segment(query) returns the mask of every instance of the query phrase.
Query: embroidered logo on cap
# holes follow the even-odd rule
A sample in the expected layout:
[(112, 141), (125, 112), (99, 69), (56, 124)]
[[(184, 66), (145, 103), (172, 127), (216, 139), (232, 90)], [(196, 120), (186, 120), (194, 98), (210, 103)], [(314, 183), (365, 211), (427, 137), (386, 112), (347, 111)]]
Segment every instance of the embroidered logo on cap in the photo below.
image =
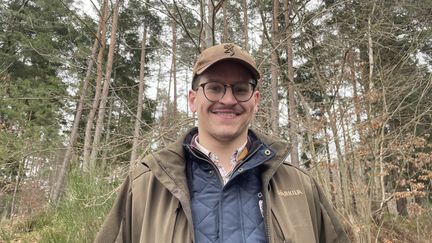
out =
[(232, 44), (226, 44), (224, 45), (225, 53), (226, 54), (227, 54), (231, 56), (234, 56), (235, 54), (234, 45)]

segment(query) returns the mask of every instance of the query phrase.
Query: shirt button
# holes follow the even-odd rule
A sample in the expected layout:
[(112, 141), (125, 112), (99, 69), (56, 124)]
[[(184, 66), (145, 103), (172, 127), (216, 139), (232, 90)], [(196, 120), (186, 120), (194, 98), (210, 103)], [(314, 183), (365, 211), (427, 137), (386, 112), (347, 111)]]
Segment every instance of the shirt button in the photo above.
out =
[(239, 168), (238, 171), (239, 173), (243, 172), (244, 169), (243, 168)]
[(271, 155), (271, 151), (268, 149), (267, 148), (264, 152), (264, 154), (268, 156)]

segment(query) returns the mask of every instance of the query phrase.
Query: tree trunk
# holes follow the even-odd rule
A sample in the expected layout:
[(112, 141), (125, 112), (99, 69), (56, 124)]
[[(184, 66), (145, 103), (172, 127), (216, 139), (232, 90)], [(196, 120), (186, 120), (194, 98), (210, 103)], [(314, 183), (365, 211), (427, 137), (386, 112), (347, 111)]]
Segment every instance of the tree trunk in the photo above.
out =
[(291, 7), (289, 4), (288, 0), (284, 0), (284, 16), (286, 27), (285, 33), (286, 35), (286, 44), (287, 64), (288, 78), (287, 82), (288, 90), (288, 110), (289, 122), (288, 120), (289, 128), (289, 134), (290, 142), (292, 147), (291, 152), (291, 163), (295, 165), (299, 165), (298, 139), (297, 137), (298, 127), (297, 108), (295, 98), (294, 79), (293, 56), (293, 50), (291, 34), (291, 26), (290, 19)]
[(317, 125), (313, 124), (313, 119), (311, 113), (311, 109), (301, 94), (299, 94), (299, 101), (302, 106), (304, 111), (304, 115), (306, 119), (306, 124), (303, 126), (307, 127), (306, 132), (307, 146), (309, 151), (311, 155), (310, 163), (310, 167), (306, 165), (306, 167), (314, 168), (315, 173), (317, 178), (321, 185), (323, 185), (323, 189), (328, 196), (330, 195), (330, 191), (328, 189), (328, 181), (322, 174), (322, 168), (321, 164), (318, 160), (318, 157), (316, 151), (315, 142), (313, 137), (313, 133), (315, 133), (316, 126)]
[(277, 48), (279, 44), (279, 37), (278, 20), (277, 18), (279, 14), (279, 0), (273, 0), (273, 4), (272, 27), (272, 38), (271, 67), (271, 92), (272, 96), (271, 119), (271, 125), (273, 134), (279, 134), (279, 107), (278, 90), (279, 68), (278, 59)]
[(121, 0), (117, 0), (115, 4), (112, 22), (112, 26), (110, 40), (110, 45), (108, 55), (107, 63), (106, 67), (105, 78), (102, 91), (100, 105), (99, 103), (98, 117), (95, 130), (93, 142), (92, 149), (90, 157), (90, 170), (93, 170), (96, 166), (96, 160), (99, 149), (100, 140), (102, 132), (103, 124), (105, 113), (105, 111), (109, 90), (114, 54), (116, 43), (116, 36), (118, 19), (120, 4)]
[[(11, 221), (13, 220), (15, 213), (16, 215), (18, 211), (18, 207), (16, 204), (17, 198), (17, 194), (19, 186), (21, 182), (21, 172), (23, 169), (19, 167), (21, 167), (21, 163), (19, 163), (18, 168), (17, 174), (15, 177), (15, 183), (13, 192), (12, 196), (12, 200), (10, 210), (10, 217)], [(23, 163), (25, 163), (25, 158), (26, 160), (25, 156), (23, 159)]]
[[(349, 206), (348, 210), (356, 215), (357, 215), (358, 212), (357, 207), (357, 203), (354, 186), (353, 175), (352, 177), (354, 165), (353, 167), (353, 165), (356, 160), (357, 159), (353, 158), (352, 157), (351, 162), (348, 158), (345, 160), (346, 164), (347, 178), (349, 190), (348, 188), (347, 193), (349, 193), (351, 199), (351, 203)], [(349, 120), (349, 119), (342, 116), (342, 114), (346, 113), (344, 110), (345, 105), (344, 107), (341, 103), (338, 107), (339, 114), (341, 114), (341, 116), (340, 120), (343, 138), (343, 142), (344, 154), (347, 156), (354, 153), (351, 149), (353, 147), (353, 143), (349, 130), (350, 123), (346, 124), (346, 120), (350, 121)], [(339, 99), (341, 99), (342, 100), (343, 99), (339, 97)]]
[(140, 133), (140, 128), (143, 106), (144, 91), (144, 87), (145, 81), (144, 83), (145, 64), (146, 46), (147, 32), (147, 28), (148, 27), (144, 26), (143, 35), (141, 45), (140, 69), (139, 88), (138, 95), (137, 110), (136, 114), (134, 127), (133, 142), (130, 161), (131, 166), (137, 158), (139, 141)]
[[(160, 58), (159, 57), (157, 66), (158, 68), (157, 78), (156, 91), (156, 101), (161, 104), (161, 112), (162, 116), (161, 119), (164, 119), (164, 113), (165, 105), (161, 96), (161, 80), (163, 79), (162, 74), (162, 63)], [(157, 56), (161, 56), (160, 52), (158, 50), (157, 52)], [(153, 114), (153, 119), (156, 119), (156, 114)]]
[(214, 23), (215, 19), (215, 12), (213, 2), (213, 0), (208, 0), (207, 7), (208, 7), (207, 24), (205, 29), (206, 31), (206, 38), (205, 43), (206, 41), (206, 46), (209, 47), (213, 46), (215, 43), (215, 35), (214, 37), (215, 25)]
[(73, 151), (78, 135), (78, 131), (80, 119), (82, 114), (87, 91), (88, 87), (89, 80), (90, 80), (97, 51), (100, 45), (102, 28), (104, 28), (106, 15), (105, 14), (107, 7), (107, 1), (102, 2), (101, 11), (102, 15), (100, 18), (95, 40), (92, 49), (91, 55), (87, 62), (87, 68), (86, 75), (83, 81), (80, 91), (80, 98), (78, 102), (69, 140), (69, 144), (68, 145), (58, 174), (50, 197), (50, 201), (54, 203), (57, 202), (60, 197), (66, 175), (67, 170), (69, 166)]
[[(328, 139), (325, 140), (325, 144), (327, 159), (327, 167), (329, 175), (329, 180), (331, 197), (331, 201), (334, 207), (337, 207), (336, 200), (336, 191), (334, 178), (332, 166), (330, 148)], [(324, 128), (324, 136), (326, 136), (327, 132), (327, 124), (325, 124), (323, 130)]]
[[(338, 166), (340, 185), (340, 190), (342, 199), (343, 207), (344, 209), (349, 210), (348, 205), (349, 205), (348, 201), (347, 192), (348, 187), (347, 184), (347, 177), (345, 160), (343, 155), (342, 152), (340, 140), (340, 135), (339, 135), (336, 117), (337, 117), (337, 113), (336, 111), (332, 111), (331, 108), (326, 105), (326, 112), (328, 116), (330, 128), (332, 132), (334, 140), (337, 158), (338, 158)], [(326, 98), (326, 104), (330, 103), (329, 99)]]
[[(351, 83), (353, 90), (354, 111), (355, 113), (355, 127), (359, 138), (360, 144), (365, 144), (365, 140), (363, 130), (361, 127), (362, 120), (361, 118), (362, 114), (362, 110), (360, 100), (358, 93), (357, 83), (356, 79), (355, 54), (354, 50), (350, 50), (348, 54), (348, 64), (350, 68), (350, 74), (349, 72)], [(358, 178), (361, 179), (360, 182), (366, 184), (367, 182), (365, 175), (365, 161), (361, 158), (352, 158), (356, 160), (353, 166), (353, 171)], [(355, 154), (352, 155), (355, 156)]]
[(247, 51), (249, 51), (249, 47), (248, 42), (249, 44), (248, 29), (248, 11), (247, 13), (248, 7), (247, 0), (243, 0), (243, 11), (244, 29), (244, 44), (243, 48)]
[(206, 0), (200, 0), (200, 21), (201, 19), (200, 33), (199, 37), (200, 39), (200, 51), (202, 51), (207, 48), (206, 39), (207, 26), (206, 15)]
[(228, 18), (229, 18), (225, 3), (222, 5), (223, 21), (223, 25), (222, 42), (224, 43), (228, 42), (229, 38), (228, 31)]
[(177, 112), (177, 88), (176, 69), (176, 62), (177, 38), (177, 26), (175, 21), (173, 21), (172, 24), (172, 50), (172, 57), (171, 70), (171, 74), (173, 86), (173, 106), (172, 108), (173, 114), (171, 114), (174, 118)]
[[(105, 145), (109, 143), (111, 134), (111, 128), (110, 130), (111, 125), (114, 102), (114, 100), (112, 97), (109, 101), (109, 108), (108, 113), (106, 134), (104, 139), (105, 143)], [(102, 154), (101, 167), (100, 165), (101, 171), (105, 171), (105, 169), (107, 165), (107, 158), (108, 148), (105, 147), (103, 150)]]
[(108, 14), (109, 14), (108, 7), (108, 1), (104, 0), (103, 5), (103, 9), (101, 19), (102, 24), (100, 38), (100, 46), (98, 54), (97, 63), (97, 75), (95, 89), (95, 93), (94, 98), (92, 103), (92, 107), (88, 115), (86, 124), (85, 133), (83, 157), (83, 167), (84, 171), (88, 171), (90, 166), (90, 156), (91, 150), (92, 134), (93, 122), (99, 103), (101, 92), (101, 84), (103, 77), (103, 65), (102, 65), (104, 58), (104, 52), (106, 45), (106, 38)]

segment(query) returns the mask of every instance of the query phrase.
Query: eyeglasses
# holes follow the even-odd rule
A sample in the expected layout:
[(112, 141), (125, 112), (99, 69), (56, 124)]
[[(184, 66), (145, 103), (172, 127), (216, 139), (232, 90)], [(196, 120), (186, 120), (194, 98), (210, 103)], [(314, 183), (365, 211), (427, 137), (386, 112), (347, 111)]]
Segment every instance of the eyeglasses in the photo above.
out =
[(224, 84), (216, 81), (213, 81), (205, 83), (199, 85), (203, 90), (204, 95), (209, 101), (213, 102), (217, 102), (223, 98), (226, 92), (227, 87), (231, 87), (232, 93), (235, 98), (238, 102), (246, 102), (251, 98), (256, 87), (256, 83), (249, 82), (237, 83), (232, 85), (228, 84)]

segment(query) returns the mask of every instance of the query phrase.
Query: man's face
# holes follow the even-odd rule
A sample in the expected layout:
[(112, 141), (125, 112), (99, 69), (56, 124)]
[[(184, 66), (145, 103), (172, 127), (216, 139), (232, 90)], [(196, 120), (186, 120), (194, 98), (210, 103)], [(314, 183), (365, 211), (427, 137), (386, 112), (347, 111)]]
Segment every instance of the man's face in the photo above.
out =
[[(203, 87), (199, 87), (196, 91), (190, 89), (188, 99), (190, 108), (193, 112), (197, 112), (198, 121), (198, 125), (200, 140), (204, 139), (221, 142), (231, 142), (237, 140), (244, 140), (247, 135), (247, 128), (256, 112), (260, 97), (259, 91), (254, 91), (251, 98), (247, 101), (243, 102), (238, 102), (234, 96), (231, 87), (227, 87), (225, 94), (219, 101), (215, 102), (209, 101), (205, 96), (203, 92)], [(200, 75), (198, 85), (213, 81), (231, 85), (243, 82), (247, 83), (251, 81), (252, 77), (249, 71), (242, 65), (236, 62), (230, 61), (222, 61), (213, 65)]]

